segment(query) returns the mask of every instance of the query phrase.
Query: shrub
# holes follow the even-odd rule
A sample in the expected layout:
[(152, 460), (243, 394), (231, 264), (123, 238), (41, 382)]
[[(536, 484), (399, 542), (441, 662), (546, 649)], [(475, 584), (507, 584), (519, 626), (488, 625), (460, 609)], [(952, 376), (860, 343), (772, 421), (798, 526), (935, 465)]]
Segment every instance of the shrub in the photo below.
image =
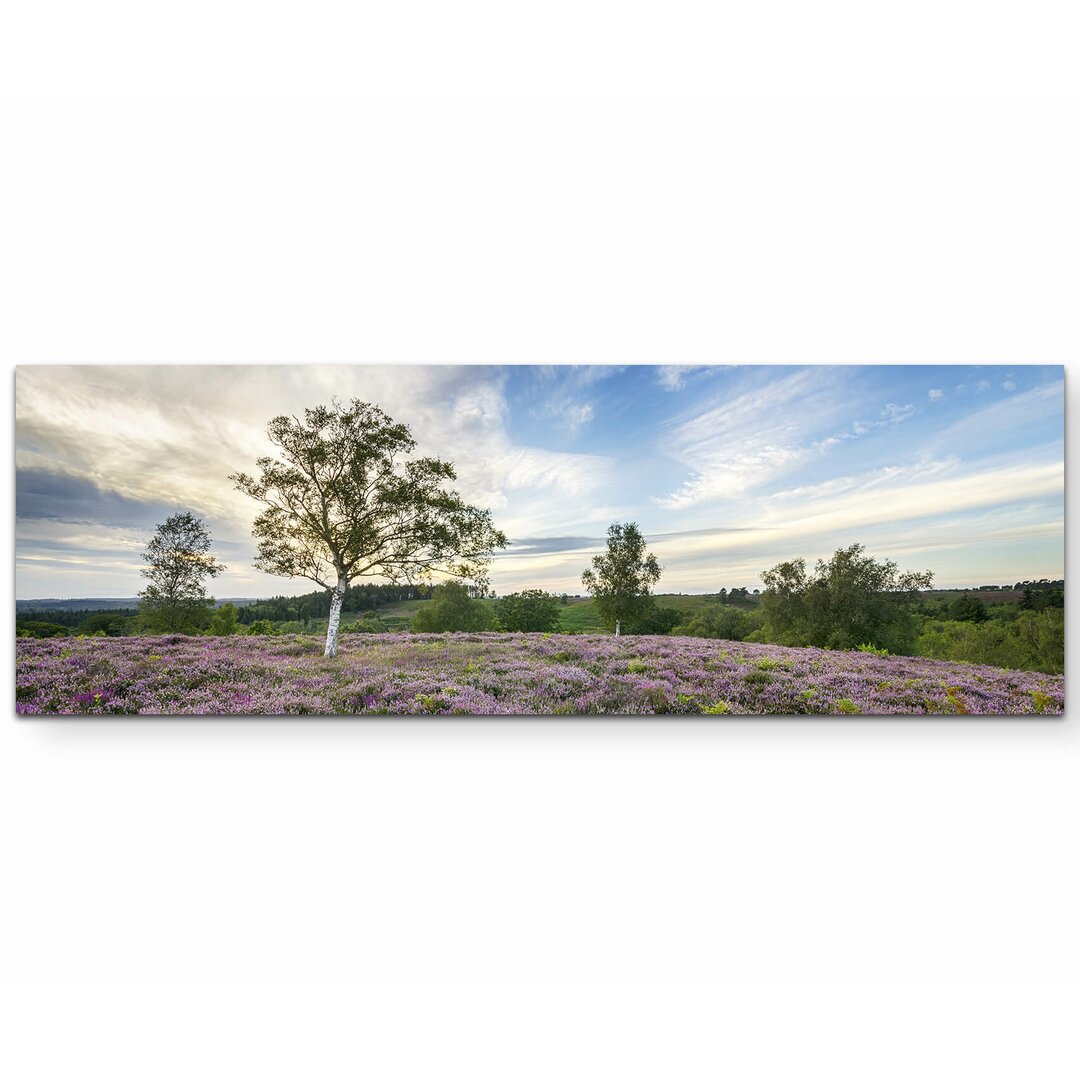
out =
[(673, 635), (732, 640), (744, 640), (753, 630), (754, 619), (752, 614), (730, 605), (717, 604), (702, 609), (687, 622), (675, 626), (672, 631)]
[(495, 616), (499, 629), (509, 632), (552, 632), (558, 628), (561, 615), (561, 606), (557, 597), (542, 590), (531, 589), (521, 592), (510, 594), (498, 600), (495, 605)]
[(459, 631), (480, 631), (492, 629), (495, 620), (490, 605), (470, 597), (465, 586), (457, 582), (448, 582), (434, 588), (432, 600), (414, 616), (410, 624), (410, 629), (415, 632), (437, 633)]
[(867, 653), (881, 657), (886, 657), (890, 655), (889, 650), (884, 648), (878, 648), (871, 644), (864, 644), (857, 645), (856, 650), (860, 652)]

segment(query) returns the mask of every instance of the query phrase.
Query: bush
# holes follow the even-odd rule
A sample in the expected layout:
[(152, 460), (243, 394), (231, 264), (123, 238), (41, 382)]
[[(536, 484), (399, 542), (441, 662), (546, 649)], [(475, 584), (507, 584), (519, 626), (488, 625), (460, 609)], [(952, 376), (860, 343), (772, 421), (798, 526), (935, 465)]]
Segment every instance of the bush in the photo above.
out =
[(1064, 611), (1058, 608), (1047, 608), (1041, 611), (1021, 611), (1011, 622), (993, 619), (980, 623), (968, 621), (930, 621), (925, 623), (918, 639), (918, 655), (937, 659), (965, 661), (999, 667), (1042, 671), (1054, 674), (1064, 672)]
[(465, 586), (454, 581), (435, 587), (432, 600), (411, 619), (410, 629), (415, 632), (436, 633), (462, 631), (480, 631), (492, 629), (494, 624), (494, 615), (489, 604), (471, 598)]
[(63, 625), (43, 621), (28, 620), (17, 623), (17, 637), (49, 638), (63, 636), (69, 636), (69, 629)]
[(561, 606), (557, 597), (542, 590), (533, 589), (507, 595), (496, 602), (495, 609), (495, 618), (499, 629), (509, 632), (551, 632), (557, 629), (561, 618)]
[(671, 633), (683, 617), (683, 613), (676, 609), (668, 607), (657, 607), (654, 602), (638, 617), (630, 621), (626, 629), (629, 633), (636, 634), (660, 635)]
[(702, 609), (687, 622), (674, 627), (672, 633), (676, 635), (742, 641), (753, 631), (754, 618), (752, 614), (730, 605), (717, 604)]

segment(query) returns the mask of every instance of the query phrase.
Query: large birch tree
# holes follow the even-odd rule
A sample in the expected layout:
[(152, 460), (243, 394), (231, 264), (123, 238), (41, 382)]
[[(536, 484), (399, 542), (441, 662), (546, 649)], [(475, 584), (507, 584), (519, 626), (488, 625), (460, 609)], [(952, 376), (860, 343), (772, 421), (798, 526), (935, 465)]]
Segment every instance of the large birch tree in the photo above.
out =
[(342, 602), (349, 583), (358, 578), (372, 575), (394, 582), (429, 581), (434, 573), (484, 583), (492, 551), (507, 546), (507, 537), (493, 526), (490, 511), (471, 506), (444, 485), (457, 478), (453, 464), (434, 457), (413, 457), (417, 445), (405, 423), (396, 423), (377, 406), (353, 399), (347, 407), (339, 402), (304, 410), (304, 417), (278, 416), (268, 423), (268, 435), (279, 454), (258, 459), (259, 479), (240, 473), (230, 476), (237, 489), (264, 505), (252, 528), (259, 547), (255, 567), (274, 575), (305, 578), (332, 592), (324, 655), (336, 656)]

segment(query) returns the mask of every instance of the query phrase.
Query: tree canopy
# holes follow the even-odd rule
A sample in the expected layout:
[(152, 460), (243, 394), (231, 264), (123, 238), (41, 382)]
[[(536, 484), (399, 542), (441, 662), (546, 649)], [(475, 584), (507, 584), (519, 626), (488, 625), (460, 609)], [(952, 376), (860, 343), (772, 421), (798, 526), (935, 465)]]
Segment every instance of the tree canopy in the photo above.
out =
[(500, 629), (509, 632), (551, 632), (557, 629), (560, 623), (561, 605), (559, 599), (555, 596), (540, 589), (531, 589), (501, 597), (496, 604), (496, 617)]
[(654, 606), (650, 588), (660, 579), (661, 568), (655, 556), (646, 552), (644, 538), (633, 521), (624, 525), (615, 521), (608, 529), (606, 553), (592, 557), (592, 567), (582, 574), (583, 585), (594, 597), (601, 624), (618, 633), (622, 625), (644, 620)]
[(913, 611), (920, 590), (930, 587), (932, 576), (931, 572), (899, 572), (896, 563), (867, 556), (861, 543), (837, 550), (828, 561), (820, 560), (809, 574), (803, 558), (781, 563), (761, 575), (766, 587), (761, 599), (766, 640), (786, 645), (853, 649), (864, 643), (899, 653), (913, 648), (919, 627)]
[(445, 484), (457, 478), (452, 463), (431, 457), (412, 457), (417, 445), (405, 423), (396, 423), (377, 406), (354, 399), (346, 407), (335, 399), (331, 405), (305, 409), (303, 419), (280, 415), (269, 422), (268, 435), (279, 455), (258, 458), (259, 479), (240, 472), (230, 477), (238, 489), (264, 505), (252, 528), (259, 547), (255, 567), (275, 575), (306, 578), (333, 592), (325, 654), (335, 656), (342, 598), (349, 582), (363, 576), (379, 576), (391, 582), (429, 580), (433, 572), (484, 583), (491, 552), (508, 544), (507, 537), (493, 526), (490, 511), (468, 505)]
[(450, 581), (438, 586), (433, 590), (432, 598), (411, 620), (410, 629), (419, 632), (435, 633), (461, 631), (481, 631), (493, 629), (495, 620), (490, 605), (481, 600), (470, 597), (468, 589), (462, 583)]

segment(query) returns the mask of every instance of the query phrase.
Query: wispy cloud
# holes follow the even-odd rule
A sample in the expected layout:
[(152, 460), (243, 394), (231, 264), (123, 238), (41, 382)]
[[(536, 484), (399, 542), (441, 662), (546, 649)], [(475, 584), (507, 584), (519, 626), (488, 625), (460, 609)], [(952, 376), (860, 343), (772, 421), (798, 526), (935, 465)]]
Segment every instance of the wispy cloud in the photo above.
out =
[(1063, 565), (1063, 385), (1060, 368), (690, 367), (360, 367), (295, 365), (276, 367), (76, 367), (20, 369), (17, 380), (17, 595), (133, 595), (139, 587), (140, 556), (153, 525), (180, 508), (206, 517), (228, 573), (215, 583), (220, 596), (304, 592), (310, 586), (254, 572), (250, 524), (258, 508), (231, 488), (226, 476), (272, 451), (264, 433), (268, 418), (340, 397), (370, 400), (410, 426), (422, 452), (455, 462), (458, 489), (468, 501), (489, 508), (513, 545), (496, 559), (491, 581), (500, 592), (529, 586), (580, 593), (580, 574), (613, 520), (636, 520), (665, 567), (661, 590), (758, 584), (760, 570), (798, 554), (812, 559), (859, 540), (879, 555), (924, 560), (945, 583), (1025, 576), (1060, 576)]
[(664, 391), (673, 392), (683, 389), (690, 374), (699, 369), (693, 365), (661, 365), (656, 368), (656, 382)]
[(906, 420), (913, 416), (916, 410), (914, 405), (910, 404), (901, 405), (896, 403), (889, 403), (882, 409), (881, 416), (882, 420), (886, 423), (898, 423)]
[[(216, 543), (243, 543), (244, 552), (220, 584), (222, 592), (236, 592), (235, 574), (247, 578), (254, 552), (249, 527), (257, 508), (234, 490), (227, 476), (238, 469), (252, 470), (257, 457), (274, 452), (265, 434), (267, 420), (278, 414), (299, 413), (304, 407), (354, 397), (377, 402), (393, 417), (409, 423), (422, 451), (456, 463), (459, 489), (469, 501), (499, 511), (502, 528), (535, 532), (537, 519), (553, 527), (575, 525), (580, 501), (590, 502), (611, 476), (611, 462), (603, 456), (525, 445), (515, 438), (504, 395), (504, 375), (496, 369), (475, 367), (98, 367), (20, 367), (17, 379), (17, 462), (20, 478), (19, 514), (133, 523), (142, 528), (143, 543), (156, 522), (179, 509), (189, 509), (209, 520)], [(589, 369), (578, 376), (586, 382), (601, 381), (609, 372)], [(287, 589), (302, 586), (263, 577), (264, 588)], [(586, 425), (592, 409), (579, 406), (571, 422)], [(34, 543), (24, 536), (24, 554)]]
[(765, 382), (753, 380), (735, 393), (709, 403), (704, 409), (681, 422), (668, 438), (665, 452), (691, 469), (693, 474), (674, 493), (657, 499), (658, 505), (677, 510), (720, 498), (728, 498), (751, 491), (822, 450), (814, 446), (833, 423), (841, 408), (836, 396), (835, 385), (826, 385), (818, 369), (807, 369)]

